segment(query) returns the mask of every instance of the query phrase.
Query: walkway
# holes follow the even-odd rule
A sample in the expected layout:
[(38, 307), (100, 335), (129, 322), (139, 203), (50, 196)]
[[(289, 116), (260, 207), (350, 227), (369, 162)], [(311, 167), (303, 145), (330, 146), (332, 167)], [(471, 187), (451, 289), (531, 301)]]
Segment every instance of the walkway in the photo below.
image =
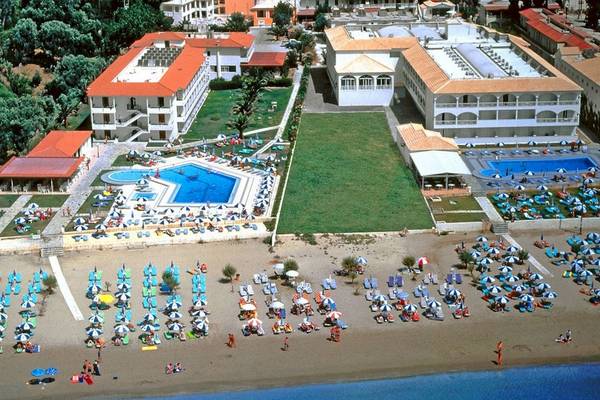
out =
[[(546, 268), (534, 257), (530, 254), (528, 261), (537, 269), (543, 274), (546, 276), (553, 277), (554, 275)], [(510, 244), (519, 248), (524, 248), (523, 246), (519, 245), (519, 244), (513, 237), (508, 234), (503, 234), (502, 236), (504, 240), (505, 240), (510, 243)]]
[(501, 216), (496, 209), (489, 199), (486, 197), (479, 196), (474, 198), (488, 217), (490, 221), (495, 222), (505, 222)]
[(63, 273), (60, 265), (56, 256), (51, 256), (48, 258), (54, 275), (57, 281), (57, 283), (65, 301), (75, 320), (81, 321), (84, 319), (83, 315), (76, 302), (73, 296), (67, 283)]
[(27, 195), (22, 195), (13, 203), (11, 207), (4, 209), (5, 213), (0, 219), (0, 232), (4, 231), (5, 228), (11, 224), (18, 214), (24, 207), (30, 199), (31, 199), (32, 195), (26, 194)]
[[(88, 172), (76, 182), (70, 190), (70, 195), (63, 205), (62, 210), (70, 209), (72, 214), (78, 211), (91, 192), (90, 186), (102, 170), (109, 168), (112, 164), (118, 155), (127, 153), (130, 149), (135, 148), (139, 149), (144, 147), (146, 143), (111, 143), (104, 144), (99, 156), (91, 166)], [(62, 229), (72, 218), (72, 216), (64, 216), (62, 212), (58, 212), (52, 219), (43, 232), (44, 235), (49, 236), (55, 235), (60, 236)], [(48, 247), (59, 247), (63, 244), (56, 241), (55, 246), (48, 242)]]

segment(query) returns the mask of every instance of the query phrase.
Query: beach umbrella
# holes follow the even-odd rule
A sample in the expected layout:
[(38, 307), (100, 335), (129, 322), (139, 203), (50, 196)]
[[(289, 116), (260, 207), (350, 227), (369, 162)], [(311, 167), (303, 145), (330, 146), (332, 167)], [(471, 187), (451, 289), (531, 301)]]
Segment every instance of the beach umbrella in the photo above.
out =
[(480, 279), (480, 282), (483, 284), (487, 284), (495, 282), (495, 278), (491, 277), (493, 276), (486, 275)]
[(514, 186), (514, 189), (518, 191), (524, 191), (525, 189), (526, 188), (522, 185), (518, 185)]
[(392, 311), (392, 307), (391, 305), (387, 303), (383, 303), (379, 308), (380, 311), (383, 312), (388, 312)]
[(179, 300), (173, 299), (166, 304), (166, 308), (173, 310), (176, 310), (183, 305), (182, 304)]
[(188, 206), (184, 206), (182, 207), (181, 207), (179, 211), (181, 212), (179, 213), (184, 213), (186, 214), (191, 212), (192, 211), (190, 207)]
[(584, 263), (585, 262), (581, 259), (577, 258), (572, 261), (570, 265), (574, 268), (579, 268), (583, 267)]
[(163, 212), (164, 215), (166, 216), (175, 214), (175, 210), (172, 208), (166, 208)]
[(507, 193), (503, 192), (499, 194), (496, 197), (501, 200), (506, 200), (510, 197), (509, 196)]
[(18, 325), (17, 329), (21, 330), (22, 331), (30, 331), (36, 328), (29, 322), (26, 321)]
[(485, 257), (481, 259), (477, 262), (481, 265), (489, 265), (493, 263), (493, 261), (492, 259), (488, 257)]
[(216, 138), (217, 141), (223, 141), (227, 139), (227, 136), (226, 135), (221, 133), (222, 134), (218, 134)]
[(153, 332), (155, 329), (154, 325), (148, 324), (146, 324), (141, 327), (141, 330), (146, 333)]
[(130, 332), (130, 330), (128, 326), (123, 324), (118, 324), (120, 325), (115, 326), (114, 330), (115, 334), (120, 335), (124, 335)]
[(479, 236), (475, 239), (476, 241), (481, 243), (483, 242), (487, 242), (488, 240), (486, 236), (481, 235)]
[(537, 185), (537, 190), (542, 191), (540, 192), (544, 192), (548, 191), (548, 187), (544, 185), (539, 185), (538, 187)]
[(542, 280), (543, 278), (544, 277), (540, 274), (538, 273), (534, 273), (530, 275), (529, 280), (531, 281)]
[(113, 219), (117, 219), (122, 217), (122, 214), (119, 212), (115, 210), (112, 210), (108, 215), (109, 217)]
[(593, 273), (586, 269), (583, 269), (577, 273), (578, 277), (582, 278), (586, 278), (593, 275)]
[(427, 303), (426, 303), (429, 308), (439, 308), (441, 307), (441, 303), (434, 298), (431, 298), (427, 300)]
[(183, 329), (183, 325), (181, 323), (177, 322), (172, 322), (174, 323), (168, 324), (168, 329), (171, 331), (178, 332), (182, 330)]
[(117, 284), (117, 290), (121, 292), (126, 292), (130, 291), (131, 287), (131, 285), (127, 283), (122, 282)]
[(290, 270), (285, 273), (285, 275), (289, 278), (295, 278), (299, 276), (299, 272), (294, 270)]
[(458, 290), (454, 288), (452, 289), (451, 289), (446, 293), (446, 297), (453, 298), (458, 298), (461, 294), (462, 293)]
[(497, 179), (501, 179), (501, 176), (498, 174), (494, 174), (493, 173), (492, 178)]
[(504, 266), (500, 266), (498, 269), (501, 274), (506, 275), (511, 272), (512, 272), (513, 269), (511, 267), (503, 265)]
[(74, 227), (75, 231), (80, 232), (87, 230), (88, 230), (88, 226), (86, 225), (78, 225)]
[(595, 252), (592, 248), (588, 246), (585, 246), (581, 248), (579, 253), (587, 256), (596, 254), (595, 253)]
[(473, 148), (474, 146), (474, 144), (470, 142), (469, 142), (464, 145), (468, 148)]
[(536, 146), (537, 144), (537, 142), (533, 140), (529, 140), (531, 141), (528, 141), (527, 145), (530, 146)]
[(506, 252), (510, 254), (518, 252), (520, 250), (517, 246), (511, 245), (506, 250)]
[(103, 332), (101, 329), (97, 328), (90, 328), (86, 330), (86, 334), (90, 337), (95, 339), (101, 336)]
[(195, 310), (192, 312), (192, 316), (194, 316), (196, 321), (201, 320), (206, 318), (206, 314), (204, 311), (200, 310)]
[(252, 328), (257, 328), (261, 326), (262, 325), (262, 321), (257, 318), (252, 318), (247, 321), (247, 325)]
[(502, 289), (498, 286), (494, 285), (490, 287), (488, 291), (489, 291), (489, 293), (493, 295), (497, 295), (501, 293), (502, 291)]
[(506, 304), (510, 301), (509, 300), (506, 296), (499, 296), (494, 299), (494, 301), (497, 303), (502, 304)]
[(0, 323), (3, 323), (7, 321), (8, 315), (6, 313), (2, 312), (0, 314)]
[[(334, 307), (336, 303), (335, 302), (332, 298), (328, 297), (325, 297), (322, 301), (322, 305), (329, 308)], [(299, 300), (301, 300), (300, 298)], [(385, 301), (385, 298), (384, 299)]]
[(86, 224), (86, 220), (84, 218), (80, 217), (79, 217), (75, 219), (74, 222), (75, 225), (81, 225)]
[(528, 294), (524, 294), (519, 297), (519, 298), (521, 301), (526, 303), (533, 302), (534, 300), (533, 296), (532, 296)]
[(566, 173), (567, 172), (566, 169), (562, 168), (558, 168), (556, 171), (557, 173), (562, 174)]
[(525, 292), (528, 289), (524, 286), (519, 284), (512, 286), (512, 291), (519, 293)]
[(35, 307), (35, 303), (28, 298), (28, 299), (22, 302), (21, 307), (23, 309), (30, 309), (34, 307)]
[(553, 291), (549, 291), (549, 292), (544, 293), (543, 297), (546, 299), (554, 299), (558, 297), (558, 295), (557, 293)]
[(501, 252), (500, 251), (499, 249), (495, 247), (491, 247), (488, 251), (488, 255), (497, 255)]
[(39, 205), (37, 203), (33, 202), (29, 204), (28, 209), (31, 210), (35, 210), (39, 208)]
[(594, 180), (591, 178), (587, 178), (583, 180), (583, 184), (588, 185), (594, 183)]
[(285, 307), (285, 306), (282, 302), (278, 301), (274, 301), (270, 306), (270, 308), (275, 309), (273, 310), (278, 310), (286, 308)]
[(96, 313), (91, 316), (90, 317), (88, 320), (91, 324), (101, 324), (104, 322), (104, 318), (100, 315)]
[(536, 288), (539, 292), (543, 292), (547, 290), (551, 289), (551, 287), (548, 283), (542, 282), (536, 286)]
[(373, 302), (377, 302), (382, 303), (386, 301), (387, 299), (384, 295), (380, 294), (373, 296)]
[(412, 304), (408, 304), (404, 306), (403, 311), (408, 313), (412, 313), (417, 312), (418, 309), (417, 309), (416, 305)]
[(326, 319), (327, 318), (331, 320), (336, 320), (342, 317), (342, 313), (339, 311), (331, 311), (326, 315)]
[(22, 225), (27, 223), (27, 220), (23, 217), (19, 217), (14, 220), (14, 221), (15, 224), (20, 225), (18, 224)]
[(150, 313), (146, 313), (143, 318), (145, 322), (146, 321), (151, 322), (155, 321), (156, 317), (155, 318), (154, 314), (149, 312)]
[(519, 281), (519, 278), (517, 276), (510, 274), (511, 275), (507, 275), (507, 277), (505, 279), (506, 282), (510, 283), (514, 283)]
[(525, 170), (524, 175), (528, 176), (532, 176), (536, 174), (535, 173), (529, 170), (527, 171), (526, 172)]
[(429, 264), (429, 259), (427, 257), (423, 256), (424, 257), (420, 257), (417, 261), (417, 265), (420, 267), (424, 267), (422, 266)]
[(596, 242), (600, 240), (600, 234), (596, 232), (590, 232), (586, 235), (586, 239), (590, 241)]
[(131, 295), (129, 293), (125, 292), (122, 292), (118, 294), (117, 293), (116, 298), (121, 302), (126, 302), (130, 299)]
[(598, 258), (594, 259), (591, 263), (591, 265), (598, 266), (600, 266), (600, 258)]
[(356, 264), (363, 266), (363, 267), (366, 266), (368, 262), (366, 258), (362, 256), (357, 256), (355, 260)]
[(99, 224), (95, 226), (95, 229), (99, 231), (103, 231), (107, 229), (106, 225), (102, 224)]
[(256, 310), (256, 306), (255, 305), (250, 303), (246, 303), (246, 304), (241, 305), (241, 309), (244, 311), (254, 311)]
[(194, 321), (193, 326), (195, 329), (201, 331), (205, 329), (207, 325), (207, 321), (203, 320), (196, 320), (198, 321)]
[(506, 262), (511, 264), (515, 263), (519, 261), (519, 258), (515, 256), (511, 255), (509, 255), (504, 258), (504, 259)]
[(25, 333), (21, 333), (21, 334), (16, 335), (14, 339), (18, 342), (23, 343), (29, 341), (30, 337), (30, 335)]
[(476, 250), (472, 250), (470, 253), (472, 257), (477, 258), (481, 257), (481, 252), (480, 252)]

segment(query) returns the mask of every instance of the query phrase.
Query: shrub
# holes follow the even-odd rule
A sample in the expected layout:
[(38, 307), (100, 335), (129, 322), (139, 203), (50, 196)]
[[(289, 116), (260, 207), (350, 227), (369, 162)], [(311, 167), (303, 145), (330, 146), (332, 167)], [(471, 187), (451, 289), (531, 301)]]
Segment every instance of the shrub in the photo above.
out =
[(292, 78), (284, 77), (280, 78), (274, 78), (270, 80), (267, 82), (267, 86), (274, 87), (288, 87), (292, 86), (293, 81)]
[(33, 87), (35, 87), (39, 86), (42, 80), (40, 73), (36, 69), (36, 71), (31, 80)]
[(227, 278), (231, 283), (233, 280), (233, 278), (237, 272), (236, 268), (229, 264), (230, 263), (226, 264), (222, 271), (223, 274), (225, 278)]
[(236, 74), (231, 81), (228, 81), (223, 78), (215, 78), (209, 82), (209, 88), (212, 90), (223, 90), (240, 89), (242, 86), (242, 82), (240, 78)]
[(289, 271), (297, 271), (299, 268), (298, 263), (293, 259), (287, 259), (284, 263), (284, 273), (286, 273)]
[(43, 283), (48, 294), (52, 294), (57, 286), (58, 286), (57, 281), (54, 275), (48, 275), (47, 277), (43, 279)]

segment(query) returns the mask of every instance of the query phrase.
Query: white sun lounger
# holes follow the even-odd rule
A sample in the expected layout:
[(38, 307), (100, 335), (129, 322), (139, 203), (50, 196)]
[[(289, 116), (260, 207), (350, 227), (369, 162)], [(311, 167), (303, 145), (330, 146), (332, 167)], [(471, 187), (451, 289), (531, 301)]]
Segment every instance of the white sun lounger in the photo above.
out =
[(246, 287), (246, 291), (249, 296), (253, 296), (254, 294), (253, 288), (252, 285), (247, 285)]

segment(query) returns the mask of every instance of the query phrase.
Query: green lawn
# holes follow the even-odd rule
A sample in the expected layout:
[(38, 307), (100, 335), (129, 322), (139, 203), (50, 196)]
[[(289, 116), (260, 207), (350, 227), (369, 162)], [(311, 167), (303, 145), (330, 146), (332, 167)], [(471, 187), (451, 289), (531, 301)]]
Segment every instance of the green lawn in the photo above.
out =
[(104, 174), (111, 170), (102, 170), (97, 176), (92, 183), (91, 186), (104, 186), (105, 184), (105, 182), (101, 179)]
[(450, 223), (457, 222), (478, 222), (486, 218), (486, 214), (482, 212), (480, 213), (456, 213), (438, 214), (434, 214), (435, 219), (438, 221), (442, 221)]
[[(214, 138), (221, 133), (230, 134), (234, 132), (225, 126), (231, 117), (231, 109), (240, 90), (214, 90), (210, 92), (206, 101), (200, 110), (189, 130), (183, 137), (184, 140), (189, 141)], [(280, 123), (291, 93), (292, 88), (266, 88), (263, 92), (256, 109), (249, 124), (248, 131), (276, 125)], [(278, 104), (277, 111), (273, 112), (268, 111), (272, 101), (277, 101)]]
[(47, 208), (51, 207), (53, 208), (57, 208), (61, 207), (69, 196), (70, 195), (54, 194), (50, 194), (48, 195), (33, 195), (29, 201), (26, 206), (32, 203), (36, 203), (42, 208)]
[(113, 163), (112, 166), (117, 167), (128, 166), (132, 166), (136, 164), (132, 161), (130, 161), (127, 159), (127, 155), (123, 154), (117, 157)]
[(80, 208), (77, 212), (77, 214), (85, 214), (90, 212), (90, 210), (95, 211), (109, 211), (112, 205), (112, 201), (109, 201), (107, 206), (103, 207), (92, 207), (92, 203), (93, 204), (98, 200), (94, 199), (95, 195), (104, 192), (101, 190), (95, 190), (91, 192), (91, 193), (84, 203), (82, 204)]
[[(15, 231), (16, 225), (14, 224), (14, 220), (10, 222), (4, 230), (0, 234), (1, 237), (16, 236), (26, 237), (32, 234), (37, 234), (42, 232), (49, 223), (52, 218), (48, 218), (42, 222), (41, 220), (35, 221), (28, 225), (31, 227), (30, 232), (19, 234)], [(24, 215), (20, 214), (15, 217), (15, 219)]]
[(459, 197), (447, 197), (441, 198), (441, 201), (432, 201), (428, 199), (428, 201), (432, 210), (457, 211), (474, 210), (481, 210), (481, 208), (477, 202), (473, 197), (469, 196), (461, 196)]
[(391, 137), (384, 113), (361, 113), (303, 114), (288, 185), (284, 200), (279, 229), (280, 233), (349, 232), (387, 231), (401, 230), (405, 227), (416, 229), (429, 228), (433, 225), (426, 204), (410, 171), (404, 163), (398, 150)]
[(21, 195), (15, 194), (9, 194), (5, 195), (0, 195), (0, 208), (7, 208), (11, 206), (20, 196)]

